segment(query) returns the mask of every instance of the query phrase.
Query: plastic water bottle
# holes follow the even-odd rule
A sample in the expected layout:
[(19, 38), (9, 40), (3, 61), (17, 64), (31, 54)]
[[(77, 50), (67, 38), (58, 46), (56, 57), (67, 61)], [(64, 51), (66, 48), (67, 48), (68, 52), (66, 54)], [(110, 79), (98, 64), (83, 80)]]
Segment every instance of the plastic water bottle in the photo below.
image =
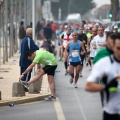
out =
[(13, 107), (15, 105), (13, 104), (9, 104), (9, 107)]
[(55, 72), (60, 72), (60, 70), (55, 70)]

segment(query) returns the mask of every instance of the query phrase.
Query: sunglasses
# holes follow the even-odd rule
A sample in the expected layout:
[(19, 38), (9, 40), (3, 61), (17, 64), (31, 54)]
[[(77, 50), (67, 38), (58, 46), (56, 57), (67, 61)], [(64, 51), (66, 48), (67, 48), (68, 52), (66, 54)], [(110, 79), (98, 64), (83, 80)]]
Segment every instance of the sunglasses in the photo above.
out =
[(76, 35), (71, 35), (74, 36), (78, 36)]

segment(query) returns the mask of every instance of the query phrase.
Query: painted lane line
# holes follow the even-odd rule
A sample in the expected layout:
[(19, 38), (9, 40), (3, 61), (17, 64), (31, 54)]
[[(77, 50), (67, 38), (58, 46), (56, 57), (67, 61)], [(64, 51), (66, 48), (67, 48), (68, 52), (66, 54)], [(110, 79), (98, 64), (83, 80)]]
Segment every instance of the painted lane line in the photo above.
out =
[(84, 111), (79, 98), (78, 97), (76, 90), (74, 90), (75, 96), (76, 96), (79, 107), (84, 120), (87, 120), (87, 118)]
[(60, 102), (58, 98), (56, 98), (56, 100), (54, 102), (54, 106), (56, 111), (57, 117), (58, 119), (56, 120), (65, 120), (65, 117), (61, 106)]

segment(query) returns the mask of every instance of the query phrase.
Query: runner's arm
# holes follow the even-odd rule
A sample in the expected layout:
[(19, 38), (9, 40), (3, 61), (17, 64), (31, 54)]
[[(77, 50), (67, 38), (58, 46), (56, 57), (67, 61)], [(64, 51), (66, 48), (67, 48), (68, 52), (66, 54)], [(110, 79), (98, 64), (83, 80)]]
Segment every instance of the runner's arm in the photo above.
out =
[(104, 88), (105, 87), (101, 84), (93, 82), (87, 82), (85, 86), (85, 90), (91, 92), (98, 92), (103, 90)]
[(68, 51), (70, 43), (68, 42), (66, 47), (65, 50), (65, 59), (67, 62)]
[(83, 51), (79, 54), (84, 55), (86, 51), (85, 50), (84, 45), (81, 41), (80, 44), (82, 50)]
[(29, 66), (28, 67), (24, 72), (24, 73), (21, 74), (23, 75), (29, 72), (37, 63), (34, 62)]
[(34, 62), (29, 66), (28, 67), (22, 74), (19, 78), (20, 81), (24, 76), (24, 75), (30, 71), (37, 63)]
[(90, 52), (90, 38), (88, 38), (87, 47), (88, 48), (87, 52)]
[(63, 46), (63, 41), (64, 35), (63, 33), (60, 37), (60, 46)]
[(101, 91), (106, 87), (102, 84), (99, 84), (99, 81), (105, 77), (107, 73), (106, 74), (106, 69), (109, 69), (103, 66), (107, 65), (106, 64), (105, 60), (104, 59), (100, 61), (99, 61), (94, 65), (90, 74), (87, 79), (86, 85), (85, 86), (85, 90), (91, 92), (97, 92)]

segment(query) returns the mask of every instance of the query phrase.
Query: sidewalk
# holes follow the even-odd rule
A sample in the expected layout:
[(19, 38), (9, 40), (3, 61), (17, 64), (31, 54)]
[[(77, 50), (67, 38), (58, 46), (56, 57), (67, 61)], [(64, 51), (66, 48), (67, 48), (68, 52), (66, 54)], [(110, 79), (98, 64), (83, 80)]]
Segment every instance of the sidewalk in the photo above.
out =
[(0, 106), (5, 106), (11, 103), (15, 104), (19, 104), (24, 103), (35, 101), (42, 100), (51, 93), (48, 90), (49, 87), (48, 86), (47, 75), (44, 75), (43, 78), (42, 86), (41, 90), (39, 94), (32, 94), (26, 93), (26, 95), (22, 97), (12, 97), (12, 86), (14, 82), (18, 82), (19, 80), (20, 73), (19, 62), (19, 54), (17, 53), (13, 55), (15, 56), (11, 58), (10, 58), (8, 62), (5, 64), (0, 65), (0, 88), (2, 100), (0, 100)]

